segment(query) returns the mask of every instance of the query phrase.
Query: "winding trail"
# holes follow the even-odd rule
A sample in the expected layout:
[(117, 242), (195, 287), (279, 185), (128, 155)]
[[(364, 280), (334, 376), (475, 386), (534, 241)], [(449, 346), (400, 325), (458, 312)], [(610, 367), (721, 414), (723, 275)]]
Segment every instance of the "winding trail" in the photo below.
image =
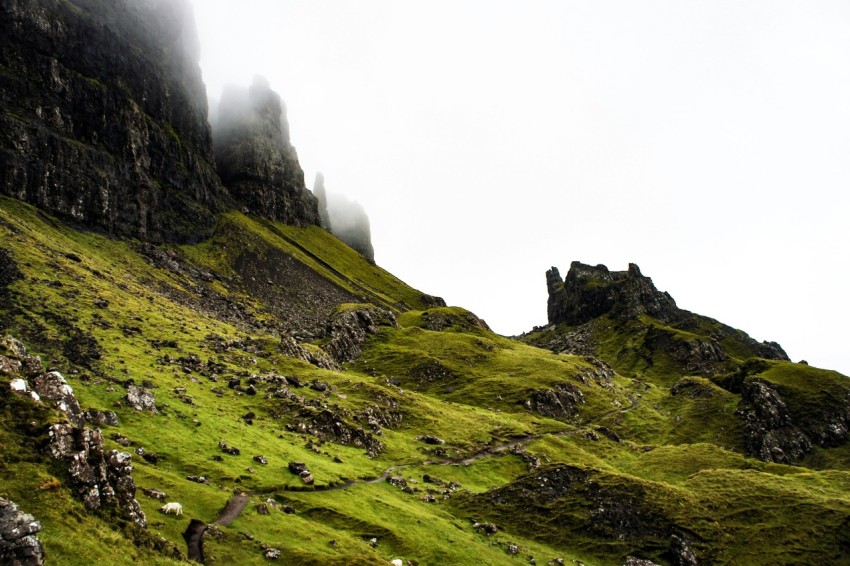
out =
[[(299, 487), (283, 486), (282, 491), (313, 492), (321, 492), (345, 489), (358, 485), (373, 484), (385, 481), (396, 471), (414, 466), (445, 465), (458, 465), (467, 466), (491, 456), (524, 447), (547, 435), (558, 437), (571, 436), (588, 430), (587, 425), (578, 428), (551, 433), (533, 434), (516, 437), (508, 441), (493, 445), (486, 445), (476, 452), (464, 458), (445, 458), (434, 460), (427, 460), (394, 465), (388, 468), (376, 477), (370, 477), (353, 480), (346, 480), (341, 483), (330, 485), (318, 486), (312, 489), (303, 489)], [(615, 414), (621, 414), (631, 411), (639, 405), (639, 399), (629, 394), (630, 405), (624, 408), (620, 407), (609, 411), (599, 416), (596, 420), (601, 421)]]
[[(416, 466), (462, 465), (467, 466), (491, 456), (524, 447), (547, 435), (558, 437), (574, 435), (589, 430), (588, 425), (577, 428), (553, 433), (532, 434), (521, 436), (499, 444), (487, 445), (471, 455), (464, 458), (445, 458), (393, 465), (386, 469), (379, 476), (344, 481), (338, 484), (319, 486), (306, 490), (298, 487), (284, 486), (282, 491), (323, 492), (347, 489), (357, 485), (373, 484), (385, 481), (399, 470)], [(203, 548), (203, 536), (208, 527), (212, 525), (227, 526), (239, 516), (247, 505), (250, 493), (236, 492), (231, 498), (213, 523), (207, 524), (197, 519), (192, 519), (183, 535), (187, 545), (188, 559), (204, 564)], [(629, 395), (630, 405), (624, 408), (616, 408), (601, 415), (596, 420), (601, 421), (617, 413), (622, 414), (632, 410), (639, 405), (639, 398)]]

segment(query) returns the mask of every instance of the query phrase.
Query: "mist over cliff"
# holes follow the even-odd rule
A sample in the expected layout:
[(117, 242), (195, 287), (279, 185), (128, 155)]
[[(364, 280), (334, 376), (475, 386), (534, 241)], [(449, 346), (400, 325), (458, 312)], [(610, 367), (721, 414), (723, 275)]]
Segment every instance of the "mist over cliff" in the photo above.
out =
[(121, 0), (106, 3), (84, 0), (75, 3), (8, 0), (0, 5), (0, 192), (37, 205), (63, 217), (117, 234), (151, 240), (191, 240), (203, 236), (212, 224), (213, 215), (228, 199), (214, 170), (206, 96), (199, 65), (199, 44), (190, 4), (183, 0), (137, 1)]
[(295, 149), (290, 142), (289, 129), (284, 105), (279, 94), (272, 90), (267, 80), (256, 75), (248, 89), (232, 86), (225, 87), (218, 105), (218, 116), (213, 122), (214, 144), (217, 170), (223, 183), (245, 211), (296, 225), (319, 224), (317, 200), (306, 188), (303, 173)]
[(350, 200), (342, 194), (327, 191), (324, 182), (324, 175), (319, 171), (314, 182), (313, 193), (318, 199), (320, 216), (322, 225), (337, 237), (374, 263), (374, 251), (371, 239), (371, 230), (368, 216), (363, 207), (358, 202)]

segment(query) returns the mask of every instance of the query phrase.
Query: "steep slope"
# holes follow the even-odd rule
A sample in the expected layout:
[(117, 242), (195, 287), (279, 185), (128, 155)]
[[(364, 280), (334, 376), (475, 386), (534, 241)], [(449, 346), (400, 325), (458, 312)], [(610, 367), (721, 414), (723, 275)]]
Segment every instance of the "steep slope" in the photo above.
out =
[(778, 344), (757, 342), (738, 330), (679, 308), (632, 264), (625, 273), (574, 263), (564, 281), (554, 268), (548, 274), (550, 324), (515, 340), (496, 335), (475, 314), (415, 290), (316, 225), (320, 210), (305, 188), (278, 96), (257, 81), (218, 147), (226, 189), (215, 174), (192, 30), (184, 1), (9, 0), (1, 3), (0, 105), (3, 193), (0, 204), (0, 562), (23, 556), (32, 564), (49, 563), (172, 564), (194, 562), (229, 564), (482, 564), (849, 564), (850, 551), (850, 385), (845, 375), (789, 362)]
[[(48, 426), (71, 418), (43, 400), (40, 404), (12, 389), (14, 379), (32, 380), (12, 350), (0, 351), (0, 401), (4, 410), (2, 468), (6, 480), (0, 493), (42, 522), (41, 540), (48, 556), (62, 564), (70, 555), (86, 561), (166, 563), (193, 555), (183, 539), (193, 518), (206, 562), (264, 564), (270, 555), (294, 563), (384, 564), (397, 557), (420, 564), (508, 564), (520, 561), (580, 560), (586, 564), (622, 564), (632, 555), (661, 564), (842, 562), (848, 543), (845, 519), (850, 510), (847, 445), (835, 442), (819, 413), (803, 413), (801, 408), (828, 408), (827, 397), (844, 395), (844, 376), (787, 362), (761, 361), (724, 376), (681, 378), (671, 389), (615, 372), (599, 359), (550, 352), (495, 335), (476, 316), (411, 289), (317, 227), (299, 228), (233, 213), (222, 216), (211, 239), (196, 245), (158, 247), (125, 242), (76, 230), (21, 202), (0, 198), (2, 301), (0, 332), (13, 334), (67, 379), (91, 430), (101, 429), (105, 451), (128, 452), (146, 529), (117, 519), (107, 510), (86, 510), (71, 472), (50, 458)], [(735, 412), (753, 401), (743, 393), (749, 383), (771, 383), (813, 447), (802, 468), (749, 459), (742, 445), (752, 426)], [(183, 516), (164, 515), (159, 497), (182, 504)], [(313, 303), (299, 284), (315, 290)], [(240, 261), (243, 254), (256, 254), (257, 261)]]

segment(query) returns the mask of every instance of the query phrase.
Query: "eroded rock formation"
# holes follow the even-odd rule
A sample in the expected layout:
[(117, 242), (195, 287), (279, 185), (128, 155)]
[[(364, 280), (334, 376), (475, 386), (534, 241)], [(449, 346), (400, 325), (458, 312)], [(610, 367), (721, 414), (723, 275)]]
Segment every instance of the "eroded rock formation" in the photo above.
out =
[(214, 137), (217, 169), (223, 183), (244, 211), (296, 225), (320, 224), (317, 200), (305, 186), (303, 173), (295, 149), (290, 143), (289, 128), (283, 103), (279, 95), (271, 89), (267, 80), (256, 76), (251, 86), (246, 90), (233, 86), (227, 87), (222, 94), (217, 118), (214, 122)]
[(650, 278), (643, 276), (637, 264), (630, 264), (627, 271), (609, 271), (605, 265), (590, 266), (574, 260), (565, 279), (562, 282), (558, 269), (553, 267), (546, 273), (549, 296), (548, 303), (549, 323), (563, 323), (577, 325), (608, 313), (615, 318), (630, 318), (646, 314), (663, 321), (672, 321), (681, 315), (671, 295), (658, 291)]
[(745, 421), (745, 454), (758, 458), (764, 461), (791, 464), (798, 461), (812, 450), (812, 442), (808, 437), (792, 420), (791, 414), (778, 392), (770, 384), (760, 381), (750, 381), (745, 384), (741, 393), (741, 400), (737, 413)]
[(21, 511), (15, 503), (7, 499), (0, 497), (0, 564), (5, 564), (19, 566), (39, 566), (44, 563), (44, 549), (36, 534), (42, 530), (40, 522), (35, 520), (33, 516)]
[(199, 45), (189, 3), (184, 0), (114, 1), (7, 0), (0, 7), (0, 193), (26, 201), (64, 217), (123, 236), (154, 240), (195, 240), (212, 228), (212, 216), (223, 194), (214, 170), (205, 90), (199, 66)]

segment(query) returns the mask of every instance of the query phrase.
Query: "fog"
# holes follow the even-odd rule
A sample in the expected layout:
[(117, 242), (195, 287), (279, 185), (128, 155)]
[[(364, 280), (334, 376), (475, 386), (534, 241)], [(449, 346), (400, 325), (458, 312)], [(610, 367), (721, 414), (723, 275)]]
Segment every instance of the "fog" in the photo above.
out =
[(313, 193), (318, 197), (320, 215), (323, 226), (333, 234), (366, 257), (371, 261), (374, 261), (374, 250), (371, 240), (371, 232), (369, 218), (363, 206), (340, 193), (330, 192), (326, 190), (324, 177), (321, 172), (317, 172), (313, 187)]
[(793, 359), (850, 373), (843, 321), (850, 317), (847, 216), (850, 211), (850, 66), (850, 5), (837, 1), (572, 1), (383, 1), (195, 0), (204, 77), (212, 97), (228, 82), (248, 84), (253, 73), (263, 73), (287, 103), (292, 139), (308, 179), (321, 169), (337, 192), (362, 204), (369, 215), (377, 263), (419, 289), (473, 310), (499, 332), (512, 335), (546, 322), (545, 270), (555, 264), (564, 274), (572, 259), (622, 270), (633, 261), (683, 308), (711, 316), (764, 340), (778, 340)]

